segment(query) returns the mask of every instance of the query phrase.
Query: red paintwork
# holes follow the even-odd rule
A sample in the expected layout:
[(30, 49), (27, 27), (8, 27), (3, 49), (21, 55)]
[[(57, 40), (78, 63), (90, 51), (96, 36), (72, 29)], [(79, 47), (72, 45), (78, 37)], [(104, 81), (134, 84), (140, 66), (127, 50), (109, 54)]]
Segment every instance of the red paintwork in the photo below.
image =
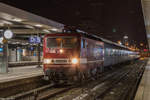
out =
[[(72, 49), (64, 49), (63, 48), (64, 52), (63, 54), (56, 53), (58, 54), (54, 53), (50, 53), (47, 51), (49, 51), (47, 47), (46, 46), (46, 38), (49, 37), (61, 36), (59, 37), (64, 36), (74, 36), (79, 37), (78, 40), (79, 42), (80, 40), (80, 35), (78, 34), (67, 34), (63, 33), (61, 34), (49, 34), (44, 37), (43, 50), (43, 58), (66, 58), (77, 55), (77, 54), (80, 50), (80, 45), (77, 46), (79, 47)], [(57, 50), (56, 48), (55, 50)]]
[[(59, 70), (60, 67), (61, 69), (67, 67), (69, 69), (68, 72), (72, 74), (76, 72), (75, 69), (77, 67), (81, 70), (79, 71), (85, 72), (89, 70), (90, 69), (97, 67), (101, 67), (103, 66), (104, 54), (103, 50), (104, 46), (103, 42), (90, 39), (85, 37), (80, 34), (76, 33), (78, 34), (68, 33), (62, 33), (60, 34), (49, 34), (44, 37), (43, 50), (43, 56), (44, 60), (46, 58), (69, 58), (76, 57), (80, 59), (87, 59), (88, 63), (81, 63), (77, 65), (62, 64), (58, 65), (60, 64), (57, 64), (53, 65), (55, 64), (44, 65), (44, 70), (48, 68), (52, 69), (54, 68), (58, 70)], [(78, 47), (73, 49), (64, 49), (63, 48), (64, 52), (63, 54), (55, 53), (50, 53), (46, 46), (46, 38), (49, 37), (54, 37), (57, 36), (76, 36), (78, 39)], [(86, 41), (86, 48), (82, 48), (81, 46), (82, 42), (81, 44), (81, 39), (87, 40)], [(67, 72), (65, 73), (69, 74)]]

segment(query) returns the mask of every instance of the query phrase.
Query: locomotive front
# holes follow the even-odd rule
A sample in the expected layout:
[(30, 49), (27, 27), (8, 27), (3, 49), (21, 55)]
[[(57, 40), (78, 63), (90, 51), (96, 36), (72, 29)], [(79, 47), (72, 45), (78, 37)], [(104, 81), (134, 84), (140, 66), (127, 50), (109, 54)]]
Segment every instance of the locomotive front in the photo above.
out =
[(80, 40), (79, 36), (68, 34), (67, 35), (63, 34), (50, 34), (44, 37), (43, 54), (43, 61), (45, 76), (51, 80), (62, 79), (67, 78), (69, 76), (73, 76), (75, 74), (77, 66), (79, 65), (79, 62)]

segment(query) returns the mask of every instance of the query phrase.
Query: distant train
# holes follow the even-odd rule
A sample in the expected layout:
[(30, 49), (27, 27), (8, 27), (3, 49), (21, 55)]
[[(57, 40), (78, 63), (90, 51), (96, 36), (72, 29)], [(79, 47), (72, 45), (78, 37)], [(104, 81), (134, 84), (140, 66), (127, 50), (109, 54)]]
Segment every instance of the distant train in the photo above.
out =
[(78, 33), (59, 33), (55, 34), (49, 34), (44, 37), (43, 48), (43, 55), (44, 60), (43, 61), (45, 77), (55, 82), (63, 79), (72, 80), (80, 80), (97, 75), (99, 73), (103, 72), (103, 71), (106, 66), (110, 66), (116, 64), (130, 60), (132, 60), (138, 58), (139, 56), (138, 52), (134, 52), (130, 50), (126, 47), (118, 44), (93, 35)]

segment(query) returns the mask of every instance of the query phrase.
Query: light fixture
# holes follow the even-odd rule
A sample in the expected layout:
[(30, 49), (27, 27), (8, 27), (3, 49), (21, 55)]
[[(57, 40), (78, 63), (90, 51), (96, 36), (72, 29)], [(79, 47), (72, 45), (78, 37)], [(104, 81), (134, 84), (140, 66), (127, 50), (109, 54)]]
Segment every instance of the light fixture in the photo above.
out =
[(38, 27), (42, 27), (42, 25), (41, 24), (37, 24), (34, 26)]
[(13, 21), (19, 22), (23, 21), (21, 19), (17, 18), (13, 18)]
[(57, 31), (59, 29), (54, 28), (50, 29), (53, 31)]
[(46, 29), (43, 29), (44, 32), (49, 33), (50, 33), (50, 31)]
[(29, 25), (25, 25), (26, 28), (30, 28), (33, 29), (34, 27)]
[(30, 43), (25, 43), (27, 45)]

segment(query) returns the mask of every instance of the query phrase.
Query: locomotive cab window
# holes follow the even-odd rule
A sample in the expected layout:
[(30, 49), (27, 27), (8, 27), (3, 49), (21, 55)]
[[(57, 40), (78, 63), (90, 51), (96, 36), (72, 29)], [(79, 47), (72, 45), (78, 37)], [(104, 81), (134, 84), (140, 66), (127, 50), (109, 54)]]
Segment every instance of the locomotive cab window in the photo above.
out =
[(86, 40), (84, 39), (82, 39), (82, 48), (86, 48)]
[(47, 38), (47, 47), (50, 48), (55, 48), (60, 47), (61, 43), (61, 38)]
[(62, 41), (62, 47), (67, 48), (74, 48), (77, 44), (77, 38), (63, 38)]
[(50, 48), (73, 48), (77, 46), (77, 38), (75, 37), (58, 37), (54, 38), (47, 38), (47, 47)]

